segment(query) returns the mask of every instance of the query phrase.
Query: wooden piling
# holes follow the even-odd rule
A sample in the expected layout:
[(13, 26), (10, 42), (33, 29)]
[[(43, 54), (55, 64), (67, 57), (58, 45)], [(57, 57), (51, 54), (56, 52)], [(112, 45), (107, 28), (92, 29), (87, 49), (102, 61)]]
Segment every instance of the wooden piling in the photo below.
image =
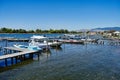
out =
[(38, 57), (38, 61), (39, 61), (39, 57), (40, 55), (41, 54), (37, 53)]
[(13, 66), (13, 57), (11, 57), (11, 63)]
[(7, 68), (8, 63), (7, 65), (7, 57), (5, 60), (5, 65)]
[(15, 62), (17, 65), (17, 55), (15, 58)]
[(24, 61), (26, 58), (24, 53), (23, 58)]
[(33, 54), (29, 54), (29, 58), (33, 59), (31, 58), (33, 58)]

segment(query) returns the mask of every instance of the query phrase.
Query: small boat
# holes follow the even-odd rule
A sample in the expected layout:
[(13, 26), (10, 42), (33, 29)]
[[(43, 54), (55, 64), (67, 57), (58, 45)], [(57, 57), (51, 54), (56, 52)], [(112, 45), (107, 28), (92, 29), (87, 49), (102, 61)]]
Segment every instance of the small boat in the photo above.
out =
[(57, 40), (50, 40), (49, 38), (48, 43), (48, 45), (52, 47), (60, 47), (62, 44), (63, 43)]
[(50, 40), (49, 38), (42, 36), (33, 35), (30, 39), (29, 46), (37, 46), (44, 49), (51, 47), (60, 47), (62, 43), (63, 42), (59, 42), (56, 40)]
[(40, 48), (36, 46), (28, 46), (28, 49), (31, 50), (37, 50), (42, 51), (42, 48)]
[(42, 50), (42, 49), (36, 46), (31, 46), (19, 45), (13, 45), (14, 47), (19, 48), (32, 50), (40, 50), (38, 51)]
[(14, 47), (19, 48), (28, 48), (28, 46), (15, 44), (14, 46), (13, 44)]

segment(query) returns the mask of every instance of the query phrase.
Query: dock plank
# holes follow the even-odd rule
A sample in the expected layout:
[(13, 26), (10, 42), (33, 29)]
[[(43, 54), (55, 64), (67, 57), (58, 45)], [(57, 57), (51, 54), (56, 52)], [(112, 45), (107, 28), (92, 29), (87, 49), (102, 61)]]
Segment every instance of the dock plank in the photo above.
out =
[(0, 56), (0, 60), (8, 58), (14, 57), (26, 54), (30, 53), (29, 54), (37, 52), (37, 51), (34, 50), (24, 49), (12, 47), (5, 47), (5, 49), (13, 50), (20, 51), (22, 52), (19, 52), (15, 53), (4, 55)]

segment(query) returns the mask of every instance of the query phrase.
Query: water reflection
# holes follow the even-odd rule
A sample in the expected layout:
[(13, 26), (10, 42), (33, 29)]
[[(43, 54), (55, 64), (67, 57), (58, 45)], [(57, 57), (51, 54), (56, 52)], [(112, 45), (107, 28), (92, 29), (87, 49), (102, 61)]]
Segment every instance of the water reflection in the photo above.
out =
[(53, 49), (57, 51), (62, 51), (62, 47), (53, 47), (50, 49)]
[[(0, 72), (2, 72), (10, 70), (24, 66), (32, 63), (33, 61), (33, 59), (28, 59), (26, 60), (21, 62), (13, 65), (11, 66), (4, 67), (0, 66)], [(2, 64), (2, 63), (1, 62), (1, 64)]]
[[(119, 52), (120, 46), (115, 46), (101, 45), (87, 44), (83, 45), (73, 44), (64, 44), (59, 48), (51, 48), (50, 51), (44, 52), (41, 53), (39, 59), (39, 60), (35, 60), (28, 65), (29, 64), (25, 64), (24, 66), (19, 65), (19, 67), (15, 67), (14, 69), (18, 69), (16, 73), (16, 75), (12, 68), (11, 70), (0, 73), (1, 79), (6, 80), (9, 78), (12, 80), (18, 79), (23, 80), (23, 79), (26, 80), (119, 80), (120, 78), (120, 56), (120, 50)], [(33, 57), (35, 58), (37, 59), (37, 57)], [(28, 61), (26, 60), (26, 62), (30, 62)], [(2, 69), (1, 67), (0, 69)], [(7, 78), (6, 76), (7, 74)], [(14, 74), (14, 78), (13, 76)], [(9, 74), (10, 73), (12, 74)]]
[[(45, 51), (42, 51), (40, 55), (39, 60), (46, 59), (48, 59), (51, 55), (51, 51), (49, 50)], [(38, 57), (37, 56), (37, 58), (38, 58)]]

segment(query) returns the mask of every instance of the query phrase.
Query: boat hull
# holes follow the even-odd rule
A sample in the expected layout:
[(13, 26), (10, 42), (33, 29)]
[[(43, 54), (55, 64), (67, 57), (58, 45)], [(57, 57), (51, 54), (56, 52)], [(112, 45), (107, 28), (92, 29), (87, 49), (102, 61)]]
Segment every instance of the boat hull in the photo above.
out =
[(55, 43), (51, 43), (50, 46), (51, 47), (60, 47), (62, 44), (62, 42), (53, 42)]

